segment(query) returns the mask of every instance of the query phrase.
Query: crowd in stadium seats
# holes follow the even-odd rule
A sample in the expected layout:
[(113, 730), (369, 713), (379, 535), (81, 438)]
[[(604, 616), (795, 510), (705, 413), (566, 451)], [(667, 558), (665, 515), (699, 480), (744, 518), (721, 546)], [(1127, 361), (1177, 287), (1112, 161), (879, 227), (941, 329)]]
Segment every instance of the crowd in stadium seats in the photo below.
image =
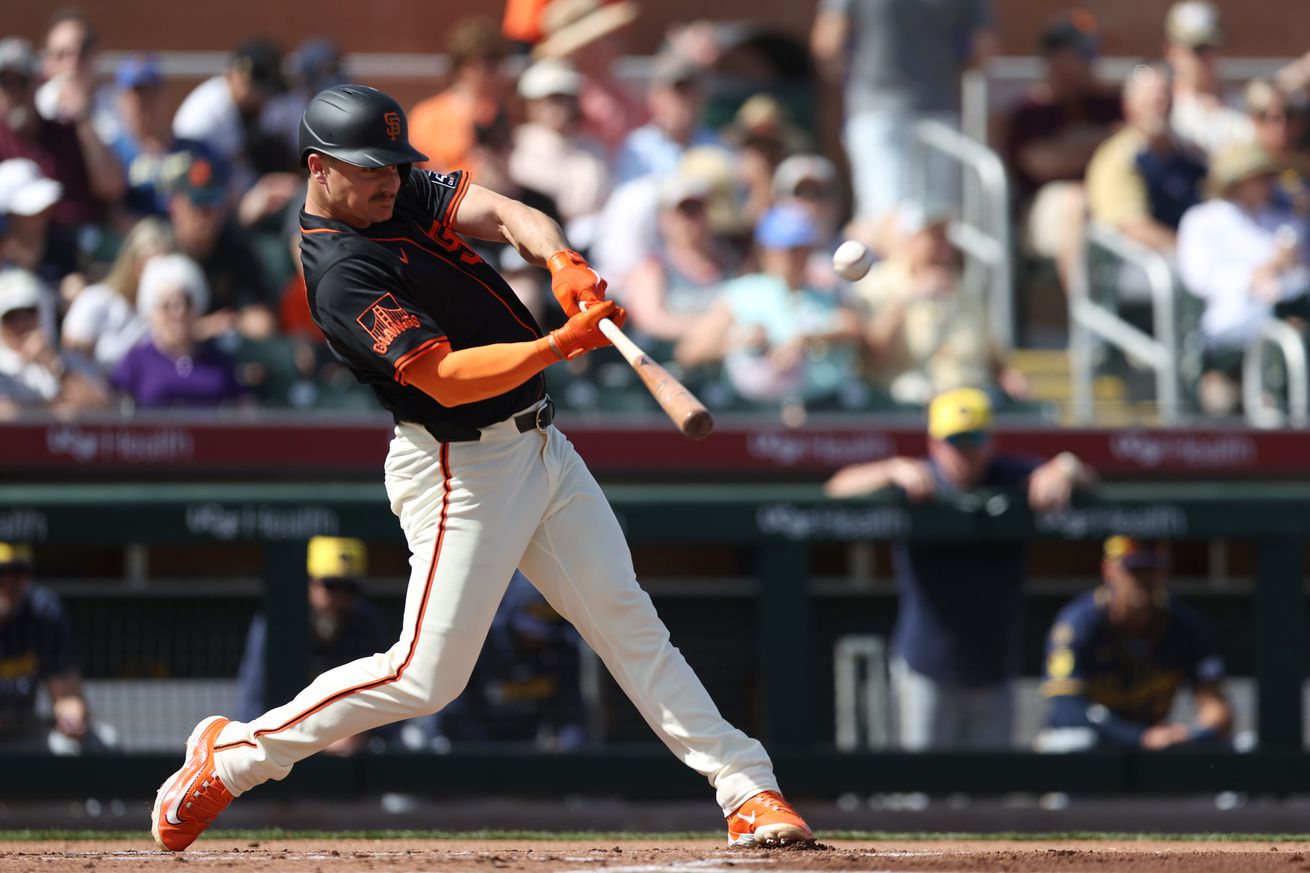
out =
[[(966, 255), (959, 247), (960, 168), (912, 135), (921, 120), (961, 129), (961, 73), (1023, 46), (997, 46), (990, 0), (961, 0), (905, 7), (831, 0), (820, 2), (809, 39), (813, 68), (843, 85), (845, 155), (824, 155), (814, 101), (819, 83), (760, 73), (721, 75), (724, 34), (706, 21), (672, 27), (640, 80), (617, 75), (638, 6), (630, 0), (511, 3), (503, 22), (473, 15), (450, 28), (444, 88), (408, 110), (412, 140), (436, 170), (470, 169), (479, 183), (556, 216), (632, 313), (632, 332), (717, 409), (768, 412), (795, 424), (809, 412), (918, 408), (939, 391), (974, 384), (1009, 402), (1031, 397), (1030, 384), (992, 340), (984, 298), (964, 281)], [(167, 118), (160, 58), (130, 53), (105, 77), (95, 23), (77, 11), (63, 11), (40, 33), (0, 39), (0, 411), (266, 407), (370, 410), (372, 399), (336, 363), (310, 318), (298, 269), (296, 217), (304, 186), (295, 140), (301, 111), (316, 91), (348, 78), (348, 47), (312, 36), (285, 57), (277, 44), (256, 36), (236, 47), (223, 71), (199, 83)], [(1308, 147), (1302, 123), (1306, 60), (1228, 95), (1218, 72), (1225, 36), (1215, 7), (1204, 0), (1178, 0), (1162, 24), (1163, 59), (1137, 66), (1117, 90), (1096, 78), (1097, 23), (1080, 9), (1048, 24), (1038, 43), (1044, 76), (998, 117), (996, 141), (1011, 177), (1020, 257), (1054, 264), (1060, 283), (1072, 282), (1088, 219), (1166, 256), (1200, 315), (1195, 334), (1204, 349), (1196, 397), (1206, 413), (1233, 413), (1242, 352), (1265, 323), (1274, 318), (1304, 329)], [(652, 408), (615, 354), (601, 353), (548, 373), (561, 405), (584, 410)], [(562, 320), (540, 271), (509, 248), (478, 245), (547, 328)], [(865, 240), (883, 259), (866, 279), (853, 284), (837, 277), (828, 258), (845, 236)], [(1123, 270), (1109, 292), (1126, 318), (1150, 329), (1142, 283)], [(174, 256), (167, 275), (146, 267), (164, 254)], [(147, 375), (173, 366), (172, 388)]]

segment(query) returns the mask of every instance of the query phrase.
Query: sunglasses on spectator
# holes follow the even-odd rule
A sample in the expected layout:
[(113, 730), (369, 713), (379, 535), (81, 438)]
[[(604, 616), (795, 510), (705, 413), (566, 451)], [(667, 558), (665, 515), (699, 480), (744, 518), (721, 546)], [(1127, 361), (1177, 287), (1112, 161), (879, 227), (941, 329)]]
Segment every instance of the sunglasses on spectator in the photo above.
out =
[(958, 433), (945, 438), (945, 441), (956, 448), (975, 448), (981, 446), (987, 442), (989, 438), (988, 432), (981, 430), (971, 430)]
[(1262, 123), (1287, 123), (1290, 119), (1290, 114), (1286, 112), (1262, 112), (1255, 113), (1256, 119)]
[(698, 217), (704, 215), (706, 210), (706, 205), (704, 201), (699, 199), (686, 199), (678, 202), (675, 206), (676, 211), (683, 215), (690, 217)]
[(825, 186), (815, 183), (801, 183), (796, 186), (793, 192), (793, 196), (799, 199), (814, 200), (826, 199), (829, 195), (829, 191)]
[(21, 307), (12, 309), (0, 316), (0, 322), (11, 323), (22, 318), (29, 318), (37, 314), (37, 307)]

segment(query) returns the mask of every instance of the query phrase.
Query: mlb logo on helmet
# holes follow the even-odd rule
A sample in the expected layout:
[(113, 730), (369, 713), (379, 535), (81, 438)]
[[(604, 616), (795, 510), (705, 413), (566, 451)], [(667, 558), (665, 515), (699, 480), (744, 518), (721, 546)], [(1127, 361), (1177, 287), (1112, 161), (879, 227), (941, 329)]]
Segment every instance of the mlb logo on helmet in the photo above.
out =
[(384, 117), (384, 121), (386, 125), (386, 132), (391, 141), (396, 141), (401, 131), (401, 124), (399, 114), (393, 111), (385, 113)]

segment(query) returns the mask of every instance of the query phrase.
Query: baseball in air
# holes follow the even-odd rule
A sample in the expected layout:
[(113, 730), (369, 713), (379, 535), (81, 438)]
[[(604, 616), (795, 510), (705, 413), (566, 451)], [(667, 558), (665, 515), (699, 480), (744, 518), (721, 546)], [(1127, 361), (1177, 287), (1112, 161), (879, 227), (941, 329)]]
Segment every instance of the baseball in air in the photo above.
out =
[(847, 240), (842, 243), (833, 254), (832, 261), (835, 271), (844, 279), (854, 282), (864, 277), (870, 269), (873, 263), (873, 256), (871, 251), (861, 242), (854, 240)]

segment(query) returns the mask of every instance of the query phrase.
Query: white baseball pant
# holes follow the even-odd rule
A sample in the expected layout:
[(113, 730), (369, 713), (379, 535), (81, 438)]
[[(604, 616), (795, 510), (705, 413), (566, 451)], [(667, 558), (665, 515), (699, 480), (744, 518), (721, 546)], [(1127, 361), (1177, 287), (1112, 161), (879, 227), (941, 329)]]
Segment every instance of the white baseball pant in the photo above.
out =
[(779, 790), (763, 745), (727, 723), (669, 636), (648, 595), (639, 587), (623, 533), (603, 493), (570, 442), (554, 427), (519, 434), (511, 419), (484, 429), (480, 442), (438, 443), (422, 426), (398, 425), (385, 466), (387, 493), (411, 548), (411, 573), (400, 640), (389, 650), (322, 673), (293, 700), (247, 723), (230, 722), (216, 742), (216, 771), (234, 797), (265, 781), (284, 779), (294, 764), (342, 738), (392, 722), (435, 712), (455, 698), (466, 684), (513, 571), (518, 566), (556, 610), (577, 628), (664, 743), (686, 764), (709, 779), (725, 816), (759, 791)]

